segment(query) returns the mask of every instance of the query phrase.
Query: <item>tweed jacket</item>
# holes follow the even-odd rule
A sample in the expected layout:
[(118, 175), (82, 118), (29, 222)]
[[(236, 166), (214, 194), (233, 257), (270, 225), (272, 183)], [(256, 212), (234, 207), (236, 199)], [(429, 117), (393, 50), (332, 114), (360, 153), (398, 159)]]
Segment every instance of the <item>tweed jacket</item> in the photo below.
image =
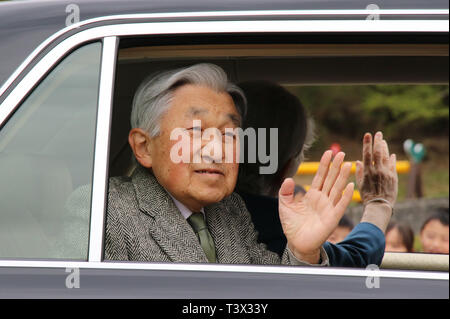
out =
[[(110, 179), (108, 199), (109, 198), (106, 222), (105, 259), (110, 260), (194, 263), (207, 263), (208, 261), (193, 230), (184, 218), (167, 192), (158, 182), (152, 173), (139, 165), (131, 177), (114, 177)], [(234, 193), (221, 201), (204, 208), (207, 224), (215, 244), (218, 263), (237, 264), (286, 264), (303, 265), (307, 264), (297, 260), (287, 248), (281, 258), (275, 253), (268, 250), (265, 245), (257, 242), (257, 234), (251, 221), (251, 217), (239, 195)], [(321, 248), (322, 265), (328, 265), (328, 258)]]

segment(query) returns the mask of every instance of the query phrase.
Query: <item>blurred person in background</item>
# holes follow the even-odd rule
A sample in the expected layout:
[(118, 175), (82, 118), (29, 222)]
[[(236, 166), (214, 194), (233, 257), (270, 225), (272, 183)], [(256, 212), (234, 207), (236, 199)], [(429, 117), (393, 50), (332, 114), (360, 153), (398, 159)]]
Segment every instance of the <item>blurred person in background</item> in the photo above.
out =
[(449, 208), (439, 208), (434, 211), (430, 217), (428, 217), (421, 227), (420, 236), (423, 252), (432, 253), (449, 254)]
[(404, 223), (394, 222), (392, 221), (388, 226), (386, 232), (386, 247), (385, 251), (388, 252), (410, 252), (410, 253), (414, 251), (413, 247), (414, 243), (414, 233), (410, 226)]

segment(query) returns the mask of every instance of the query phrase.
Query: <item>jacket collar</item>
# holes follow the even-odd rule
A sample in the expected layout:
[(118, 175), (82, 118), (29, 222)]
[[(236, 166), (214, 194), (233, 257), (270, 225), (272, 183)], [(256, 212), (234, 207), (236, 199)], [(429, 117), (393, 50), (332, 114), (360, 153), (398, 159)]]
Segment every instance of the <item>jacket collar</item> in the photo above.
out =
[(171, 199), (169, 195), (163, 187), (159, 183), (156, 178), (151, 171), (145, 168), (138, 164), (131, 177), (132, 181), (137, 197), (138, 204), (140, 209), (144, 212), (154, 218), (161, 210), (161, 205), (168, 206)]

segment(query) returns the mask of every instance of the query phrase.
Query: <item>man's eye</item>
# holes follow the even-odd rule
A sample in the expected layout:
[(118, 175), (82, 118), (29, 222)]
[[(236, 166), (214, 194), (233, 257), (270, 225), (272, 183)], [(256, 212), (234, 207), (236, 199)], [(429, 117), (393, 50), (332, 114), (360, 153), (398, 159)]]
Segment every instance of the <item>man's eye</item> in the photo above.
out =
[(193, 127), (186, 129), (189, 131), (197, 132), (201, 132), (202, 131), (201, 127)]
[(225, 136), (235, 138), (236, 135), (232, 132), (225, 132), (224, 136), (225, 134)]

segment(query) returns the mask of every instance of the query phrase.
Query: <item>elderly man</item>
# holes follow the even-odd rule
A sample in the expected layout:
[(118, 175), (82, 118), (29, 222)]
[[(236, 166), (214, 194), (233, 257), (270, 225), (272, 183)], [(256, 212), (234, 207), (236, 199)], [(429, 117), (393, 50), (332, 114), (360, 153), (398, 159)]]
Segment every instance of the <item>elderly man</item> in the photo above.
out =
[[(346, 184), (350, 171), (350, 163), (330, 166), (332, 155), (329, 151), (324, 154), (317, 174), (308, 193), (299, 200), (294, 200), (294, 181), (286, 178), (279, 191), (279, 208), (280, 218), (287, 241), (287, 246), (281, 258), (257, 242), (257, 235), (248, 212), (241, 198), (233, 192), (238, 174), (238, 154), (233, 154), (234, 161), (225, 161), (225, 152), (210, 152), (210, 141), (202, 137), (200, 143), (195, 143), (195, 136), (208, 129), (215, 129), (223, 135), (216, 144), (222, 143), (222, 150), (231, 144), (233, 150), (239, 150), (239, 137), (228, 133), (238, 127), (245, 112), (245, 98), (239, 88), (229, 83), (223, 70), (212, 64), (199, 64), (188, 68), (167, 72), (144, 82), (137, 90), (133, 103), (129, 141), (138, 165), (131, 177), (112, 178), (110, 182), (105, 247), (105, 258), (109, 260), (236, 263), (251, 264), (328, 265), (328, 257), (322, 245), (337, 225), (352, 197), (354, 183)], [(180, 143), (189, 145), (188, 161), (174, 160), (174, 151)], [(375, 143), (384, 165), (391, 165), (396, 160), (388, 155), (387, 148)], [(385, 211), (391, 210), (388, 204), (376, 205), (376, 210)], [(175, 131), (182, 134), (175, 140), (172, 135)], [(384, 200), (376, 198), (374, 202)]]

